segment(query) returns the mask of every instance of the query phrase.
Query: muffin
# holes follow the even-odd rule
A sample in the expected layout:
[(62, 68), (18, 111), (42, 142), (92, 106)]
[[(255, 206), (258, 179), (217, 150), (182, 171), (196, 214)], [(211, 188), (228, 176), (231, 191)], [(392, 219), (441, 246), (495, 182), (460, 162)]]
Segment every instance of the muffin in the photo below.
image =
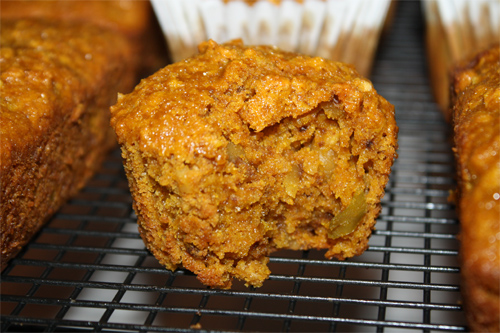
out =
[(500, 41), (500, 0), (477, 0), (471, 1), (449, 0), (428, 0), (422, 2), (423, 11), (426, 23), (426, 47), (430, 80), (434, 97), (437, 103), (448, 121), (451, 121), (450, 100), (451, 71), (459, 63), (472, 57), (480, 51), (488, 48)]
[(397, 2), (389, 0), (325, 0), (321, 1), (311, 0), (301, 1), (297, 0), (209, 0), (178, 1), (174, 0), (152, 0), (153, 7), (158, 17), (170, 50), (173, 61), (179, 61), (196, 53), (198, 44), (209, 39), (220, 43), (235, 39), (242, 39), (246, 44), (257, 45), (261, 44), (277, 46), (281, 49), (353, 64), (362, 75), (369, 75), (381, 32), (387, 20), (389, 9)]
[(367, 247), (396, 153), (397, 128), (392, 105), (377, 94), (371, 82), (359, 75), (352, 66), (319, 58), (291, 53), (269, 46), (245, 46), (240, 39), (224, 44), (210, 41), (200, 44), (200, 54), (168, 66), (141, 82), (132, 93), (120, 96), (112, 109), (112, 124), (120, 144), (141, 235), (148, 248), (164, 266), (171, 270), (183, 267), (195, 273), (201, 282), (211, 287), (230, 288), (232, 279), (236, 278), (258, 288), (270, 274), (267, 265), (271, 252), (281, 249), (326, 249), (325, 257), (341, 259), (361, 254)]
[(142, 35), (148, 24), (150, 8), (148, 1), (123, 0), (97, 0), (93, 1), (77, 0), (68, 1), (62, 0), (2, 0), (1, 5), (1, 16), (5, 19), (36, 18), (46, 18), (52, 20), (64, 20), (70, 22), (85, 22), (94, 24), (104, 28), (121, 32), (128, 36), (135, 36)]
[(458, 206), (461, 229), (459, 237), (461, 244), (460, 254), (461, 262), (462, 290), (467, 319), (471, 330), (479, 332), (500, 332), (500, 47), (496, 46), (479, 54), (465, 65), (454, 70), (452, 96), (452, 115), (458, 175)]
[(114, 133), (109, 124), (110, 116), (109, 107), (116, 102), (117, 92), (130, 92), (136, 83), (133, 50), (124, 36), (92, 25), (34, 20), (12, 20), (2, 19), (0, 33), (0, 196), (1, 258), (2, 268), (30, 239), (62, 204), (79, 190), (97, 169), (109, 150), (116, 145)]
[(149, 0), (95, 0), (89, 1), (83, 0), (0, 0), (0, 18), (9, 20), (30, 19), (43, 19), (55, 21), (63, 21), (71, 23), (87, 23), (122, 34), (127, 38), (134, 49), (135, 60), (139, 69), (138, 74), (138, 79), (154, 72), (168, 63), (163, 36), (156, 20)]

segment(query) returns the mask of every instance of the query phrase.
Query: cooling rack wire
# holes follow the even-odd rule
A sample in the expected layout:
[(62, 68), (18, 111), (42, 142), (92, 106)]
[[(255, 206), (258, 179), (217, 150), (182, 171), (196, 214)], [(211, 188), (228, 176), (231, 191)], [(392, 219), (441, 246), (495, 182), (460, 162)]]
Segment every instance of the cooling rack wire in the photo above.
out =
[(183, 332), (198, 329), (217, 331), (266, 331), (395, 332), (466, 331), (464, 316), (460, 304), (457, 231), (458, 225), (454, 209), (446, 200), (454, 185), (454, 164), (449, 142), (449, 129), (433, 101), (428, 81), (423, 42), (423, 27), (419, 1), (399, 1), (392, 27), (380, 45), (371, 78), (377, 91), (395, 105), (399, 132), (399, 157), (395, 163), (383, 202), (383, 209), (368, 249), (363, 255), (342, 262), (325, 260), (322, 251), (280, 251), (271, 256), (270, 267), (273, 273), (261, 289), (253, 289), (236, 282), (232, 290), (211, 290), (201, 285), (191, 273), (181, 270), (172, 273), (161, 267), (146, 249), (138, 234), (129, 191), (118, 149), (111, 154), (100, 171), (80, 194), (64, 207), (1, 274), (1, 331), (53, 331), (98, 331), (145, 332), (166, 331)]

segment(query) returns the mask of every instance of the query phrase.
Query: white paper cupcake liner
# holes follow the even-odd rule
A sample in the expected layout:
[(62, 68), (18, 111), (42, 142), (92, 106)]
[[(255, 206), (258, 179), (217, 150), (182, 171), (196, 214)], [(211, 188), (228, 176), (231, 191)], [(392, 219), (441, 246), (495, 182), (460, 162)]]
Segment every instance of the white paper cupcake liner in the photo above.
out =
[(443, 42), (448, 45), (453, 60), (458, 61), (473, 54), (478, 51), (486, 48), (494, 42), (500, 42), (500, 0), (428, 0), (422, 2), (426, 14), (426, 18), (431, 19), (431, 23), (440, 25), (443, 32)]
[(449, 104), (450, 72), (458, 63), (471, 57), (495, 43), (500, 43), (500, 0), (426, 0), (421, 2), (426, 22), (426, 40), (431, 83), (436, 101), (445, 114), (449, 117), (448, 108)]
[(387, 15), (391, 0), (283, 0), (279, 1), (259, 0), (251, 4), (243, 0), (151, 0), (169, 46), (173, 61), (178, 61), (196, 53), (198, 44), (211, 38), (220, 44), (240, 37), (246, 44), (253, 45), (265, 44), (277, 46), (282, 49), (354, 64), (360, 73), (368, 75), (381, 31)]

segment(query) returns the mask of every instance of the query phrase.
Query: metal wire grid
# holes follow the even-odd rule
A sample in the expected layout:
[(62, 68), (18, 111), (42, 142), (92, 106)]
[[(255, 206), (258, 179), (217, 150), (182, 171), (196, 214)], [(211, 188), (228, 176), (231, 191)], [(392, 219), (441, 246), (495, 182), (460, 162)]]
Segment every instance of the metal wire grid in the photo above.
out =
[(456, 235), (458, 226), (453, 207), (446, 200), (453, 186), (453, 159), (448, 141), (448, 129), (432, 100), (427, 81), (422, 41), (422, 28), (419, 3), (415, 1), (400, 1), (392, 30), (381, 45), (372, 79), (377, 90), (396, 106), (399, 128), (399, 158), (395, 164), (375, 233), (370, 240), (370, 248), (361, 256), (342, 262), (325, 260), (322, 251), (281, 251), (272, 256), (270, 263), (272, 274), (261, 289), (248, 288), (237, 282), (231, 290), (211, 290), (201, 285), (190, 272), (179, 270), (173, 273), (161, 267), (146, 249), (138, 234), (127, 183), (118, 150), (111, 154), (100, 172), (78, 196), (64, 207), (1, 274), (1, 331), (124, 331), (139, 332), (170, 331), (183, 332), (197, 329), (227, 331), (385, 331), (466, 331), (460, 301)]

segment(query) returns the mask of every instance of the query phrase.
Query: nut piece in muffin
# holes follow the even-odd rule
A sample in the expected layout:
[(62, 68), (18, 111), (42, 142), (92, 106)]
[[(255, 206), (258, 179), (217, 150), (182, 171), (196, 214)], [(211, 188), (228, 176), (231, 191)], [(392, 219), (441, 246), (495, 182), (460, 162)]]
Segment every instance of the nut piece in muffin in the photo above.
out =
[(138, 219), (140, 232), (149, 250), (170, 270), (183, 267), (195, 273), (201, 282), (211, 287), (230, 288), (233, 277), (242, 280), (248, 285), (259, 287), (270, 274), (267, 265), (271, 252), (281, 249), (326, 249), (326, 257), (342, 259), (361, 254), (367, 247), (396, 153), (397, 128), (392, 105), (377, 94), (371, 82), (362, 77), (349, 65), (283, 51), (269, 46), (245, 46), (238, 40), (220, 45), (211, 40), (200, 45), (200, 54), (168, 66), (141, 82), (132, 93), (119, 96), (117, 104), (112, 107), (112, 123), (119, 141)]
[(466, 313), (471, 330), (481, 332), (498, 332), (500, 328), (500, 46), (497, 45), (479, 54), (471, 61), (455, 70), (452, 93), (452, 115), (458, 176), (458, 209), (461, 228), (460, 235), (461, 247), (460, 251), (462, 284), (462, 291)]

